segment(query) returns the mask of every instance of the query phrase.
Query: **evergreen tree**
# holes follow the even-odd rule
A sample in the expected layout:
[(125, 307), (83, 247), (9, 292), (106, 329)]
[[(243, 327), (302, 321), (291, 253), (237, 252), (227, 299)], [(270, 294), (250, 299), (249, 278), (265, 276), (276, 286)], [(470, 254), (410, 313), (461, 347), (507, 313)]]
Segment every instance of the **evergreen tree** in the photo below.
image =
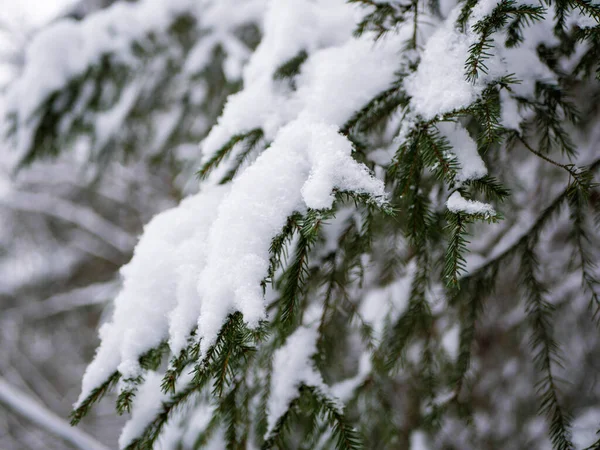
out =
[[(118, 442), (125, 449), (176, 448), (386, 449), (403, 448), (600, 448), (600, 442), (578, 433), (580, 420), (600, 399), (596, 384), (597, 322), (600, 305), (597, 260), (600, 199), (595, 181), (599, 167), (600, 5), (588, 0), (531, 3), (508, 0), (451, 1), (289, 0), (232, 2), (143, 0), (132, 4), (118, 4), (80, 23), (108, 34), (99, 46), (70, 46), (80, 25), (55, 25), (30, 48), (32, 62), (59, 41), (68, 49), (84, 48), (60, 71), (67, 76), (33, 81), (40, 68), (28, 62), (23, 77), (9, 91), (9, 112), (23, 165), (64, 152), (77, 140), (85, 139), (90, 159), (98, 167), (126, 154), (134, 158), (169, 154), (182, 142), (202, 139), (197, 156), (199, 190), (148, 223), (129, 263), (121, 269), (123, 281), (111, 320), (101, 327), (99, 348), (84, 377), (82, 392), (71, 416), (76, 425), (103, 396), (114, 390), (118, 414), (131, 414)], [(242, 82), (229, 84), (243, 64)]]

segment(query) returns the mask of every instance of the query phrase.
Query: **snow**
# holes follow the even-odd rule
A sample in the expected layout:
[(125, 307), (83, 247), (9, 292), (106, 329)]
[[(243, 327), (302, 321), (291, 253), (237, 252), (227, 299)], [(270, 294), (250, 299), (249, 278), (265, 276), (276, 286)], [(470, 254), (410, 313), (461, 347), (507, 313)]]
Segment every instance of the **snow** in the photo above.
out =
[[(101, 347), (84, 377), (80, 402), (114, 370), (119, 370), (125, 378), (132, 378), (141, 373), (137, 357), (166, 339), (175, 355), (185, 346), (190, 332), (197, 322), (202, 353), (211, 345), (229, 313), (240, 310), (251, 327), (266, 317), (261, 282), (267, 274), (271, 241), (294, 211), (331, 208), (334, 189), (368, 194), (381, 205), (386, 199), (383, 183), (352, 158), (352, 144), (337, 131), (353, 112), (391, 83), (397, 64), (397, 48), (402, 36), (374, 43), (371, 37), (355, 38), (351, 34), (354, 24), (353, 9), (340, 1), (335, 4), (321, 1), (303, 3), (297, 9), (306, 13), (304, 25), (295, 22), (292, 35), (282, 38), (289, 28), (266, 29), (265, 38), (244, 72), (245, 89), (230, 99), (220, 120), (203, 144), (204, 159), (236, 133), (261, 126), (272, 144), (226, 188), (203, 189), (203, 193), (185, 200), (181, 205), (156, 217), (146, 228), (131, 262), (121, 270), (125, 286), (115, 301), (116, 306), (112, 321), (101, 328)], [(298, 91), (291, 92), (271, 78), (275, 68), (298, 51), (295, 33), (302, 35), (301, 46), (315, 51), (306, 62), (297, 81)], [(285, 9), (272, 2), (264, 23), (273, 25)], [(124, 95), (112, 115), (129, 108), (130, 96)], [(318, 31), (307, 31), (306, 26), (318, 15), (320, 26)], [(107, 118), (105, 128), (114, 129), (112, 121)], [(294, 22), (295, 14), (285, 20)]]
[(427, 40), (422, 54), (420, 63), (416, 71), (404, 79), (404, 88), (411, 98), (410, 103), (412, 111), (427, 121), (441, 114), (466, 107), (478, 99), (486, 85), (489, 81), (505, 73), (504, 66), (498, 58), (492, 58), (486, 61), (489, 70), (487, 74), (482, 73), (474, 83), (466, 79), (465, 72), (465, 63), (469, 55), (469, 47), (478, 40), (478, 35), (472, 32), (470, 27), (486, 14), (490, 12), (497, 3), (493, 0), (479, 3), (475, 8), (467, 26), (467, 33), (462, 33), (455, 25), (463, 5), (456, 6), (445, 21), (440, 25), (435, 33)]
[[(402, 28), (397, 35), (375, 42), (370, 34), (357, 39), (352, 36), (354, 24), (352, 7), (339, 0), (321, 0), (313, 2), (305, 0), (292, 2), (297, 6), (286, 6), (288, 2), (272, 2), (265, 19), (266, 24), (277, 23), (265, 31), (265, 36), (244, 71), (244, 90), (229, 97), (223, 113), (217, 124), (202, 143), (203, 161), (208, 161), (233, 135), (259, 128), (263, 130), (267, 141), (273, 140), (280, 128), (298, 118), (311, 118), (340, 126), (375, 95), (389, 87), (399, 66), (398, 59), (398, 46), (408, 35), (408, 28)], [(274, 71), (301, 50), (314, 50), (304, 64), (296, 81), (297, 91), (292, 91), (285, 84), (273, 79)], [(282, 13), (291, 10), (295, 13)]]
[(448, 199), (446, 203), (448, 210), (455, 213), (465, 213), (470, 215), (479, 214), (483, 214), (489, 217), (497, 215), (492, 206), (478, 201), (464, 199), (460, 193), (456, 190)]
[(457, 123), (449, 122), (443, 122), (436, 125), (440, 131), (448, 140), (452, 147), (452, 151), (456, 156), (460, 165), (460, 169), (457, 175), (456, 180), (460, 182), (481, 178), (487, 175), (487, 169), (477, 149), (477, 145), (468, 133), (466, 129)]
[(595, 407), (591, 407), (584, 410), (579, 414), (575, 418), (572, 425), (573, 441), (577, 448), (586, 448), (592, 445), (598, 438), (597, 432), (600, 422), (600, 408)]
[(445, 350), (453, 361), (456, 361), (458, 356), (460, 340), (460, 327), (457, 323), (449, 328), (443, 333), (442, 338), (442, 345)]
[(298, 388), (302, 384), (324, 390), (326, 389), (321, 376), (314, 368), (311, 358), (317, 351), (318, 332), (316, 327), (299, 326), (287, 339), (284, 345), (274, 352), (270, 394), (267, 406), (267, 431), (266, 436), (270, 435), (279, 419), (287, 410), (290, 404), (299, 394)]
[(169, 396), (161, 392), (162, 375), (156, 372), (148, 371), (145, 375), (145, 380), (138, 388), (136, 395), (136, 401), (134, 402), (130, 418), (125, 425), (119, 438), (119, 448), (126, 448), (134, 439), (141, 435), (144, 430), (159, 412), (162, 405), (162, 400), (166, 400)]
[(203, 301), (198, 322), (201, 350), (205, 351), (213, 342), (227, 315), (235, 310), (240, 310), (249, 324), (254, 327), (265, 315), (261, 281), (266, 276), (270, 257), (269, 249), (272, 238), (278, 234), (293, 211), (304, 211), (308, 208), (319, 209), (331, 207), (333, 201), (332, 192), (333, 188), (367, 193), (382, 202), (385, 196), (383, 183), (373, 178), (366, 168), (355, 161), (351, 156), (352, 148), (350, 142), (338, 133), (336, 127), (320, 122), (299, 119), (281, 128), (273, 143), (254, 163), (232, 182), (231, 191), (220, 207), (209, 237), (208, 265), (199, 277), (198, 288)]
[[(130, 263), (122, 268), (123, 288), (115, 300), (115, 309), (112, 321), (103, 325), (100, 330), (101, 344), (93, 361), (87, 369), (83, 379), (82, 390), (78, 403), (82, 401), (114, 371), (118, 369), (125, 379), (136, 377), (139, 373), (138, 357), (168, 337), (169, 323), (168, 316), (177, 304), (197, 306), (199, 301), (194, 289), (195, 279), (189, 276), (190, 271), (198, 271), (203, 267), (206, 249), (206, 237), (220, 200), (227, 188), (217, 187), (187, 198), (178, 207), (159, 214), (146, 226)], [(189, 317), (178, 315), (177, 309), (171, 316), (171, 326), (180, 329), (191, 321)], [(177, 346), (182, 347), (188, 335), (174, 334), (172, 338)]]
[(410, 438), (410, 450), (429, 450), (430, 448), (427, 442), (427, 437), (424, 432), (420, 431), (421, 430), (416, 430), (411, 433)]

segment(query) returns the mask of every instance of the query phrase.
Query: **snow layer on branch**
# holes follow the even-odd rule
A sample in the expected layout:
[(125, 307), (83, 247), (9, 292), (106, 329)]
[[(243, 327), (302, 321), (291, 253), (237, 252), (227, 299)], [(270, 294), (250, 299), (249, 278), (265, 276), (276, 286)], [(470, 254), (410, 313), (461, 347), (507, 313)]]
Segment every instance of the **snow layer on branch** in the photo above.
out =
[(456, 156), (460, 165), (460, 170), (456, 178), (458, 182), (482, 178), (487, 174), (487, 169), (477, 150), (477, 146), (474, 140), (470, 136), (464, 127), (457, 123), (442, 122), (437, 125), (438, 129), (448, 140), (452, 147), (452, 151)]
[(276, 136), (272, 145), (247, 169), (233, 181), (231, 191), (219, 208), (218, 215), (209, 235), (208, 265), (199, 278), (198, 290), (203, 300), (198, 323), (202, 352), (211, 345), (227, 315), (236, 310), (241, 311), (250, 325), (256, 325), (265, 315), (261, 282), (266, 276), (270, 258), (269, 248), (273, 237), (279, 233), (293, 212), (332, 207), (334, 188), (368, 194), (382, 202), (385, 196), (383, 182), (372, 177), (366, 167), (353, 160), (351, 143), (337, 132), (337, 126), (299, 118), (283, 127)]
[(133, 405), (131, 418), (127, 422), (124, 427), (119, 438), (119, 448), (125, 448), (136, 438), (141, 435), (144, 430), (160, 411), (162, 401), (167, 399), (168, 395), (164, 394), (161, 389), (162, 375), (159, 373), (150, 371), (145, 374), (145, 379), (138, 389), (136, 396), (136, 400)]
[[(41, 105), (54, 94), (69, 88), (69, 83), (76, 79), (89, 75), (89, 70), (99, 65), (103, 57), (110, 56), (111, 60), (139, 70), (142, 65), (139, 57), (135, 56), (134, 44), (147, 42), (151, 35), (156, 42), (161, 42), (168, 38), (172, 25), (178, 17), (186, 16), (195, 18), (198, 26), (205, 30), (203, 39), (198, 40), (201, 51), (190, 52), (194, 58), (187, 63), (184, 74), (198, 73), (206, 66), (215, 47), (220, 45), (225, 51), (225, 70), (235, 80), (239, 79), (242, 65), (247, 61), (250, 51), (234, 34), (236, 27), (256, 20), (263, 14), (266, 0), (141, 0), (134, 3), (117, 2), (78, 21), (70, 19), (63, 19), (43, 28), (32, 40), (26, 48), (22, 73), (8, 87), (6, 94), (6, 109), (19, 121), (17, 141), (21, 150), (29, 147), (37, 122), (34, 118)], [(67, 131), (73, 117), (82, 113), (90, 99), (90, 95), (86, 95), (86, 86), (81, 92), (76, 106), (61, 118), (61, 128)], [(109, 108), (104, 114), (105, 125), (122, 124), (123, 114), (128, 112), (127, 103), (131, 106), (138, 97), (132, 96), (113, 111)], [(110, 135), (99, 130), (101, 137)]]
[(54, 91), (62, 88), (67, 80), (83, 73), (89, 67), (99, 62), (102, 55), (113, 54), (117, 57), (126, 57), (131, 54), (131, 44), (149, 33), (167, 28), (176, 16), (191, 10), (191, 0), (144, 0), (136, 3), (119, 2), (106, 9), (99, 11), (80, 22), (69, 19), (62, 20), (42, 29), (33, 39), (26, 49), (24, 71), (9, 89), (7, 99), (8, 109), (16, 111), (23, 118), (30, 117), (43, 99)]
[(454, 213), (465, 213), (469, 215), (483, 214), (489, 217), (495, 216), (497, 214), (491, 205), (477, 201), (465, 199), (457, 190), (447, 199), (446, 205), (449, 210)]
[[(399, 33), (376, 42), (369, 33), (357, 39), (351, 34), (357, 22), (353, 7), (340, 0), (288, 0), (271, 2), (265, 21), (265, 36), (244, 71), (244, 88), (240, 93), (230, 96), (220, 119), (209, 135), (202, 143), (203, 161), (209, 160), (233, 135), (259, 128), (263, 130), (266, 140), (272, 140), (282, 126), (298, 117), (308, 116), (340, 126), (358, 109), (393, 82), (395, 71), (399, 68), (398, 49), (409, 34), (409, 28), (401, 28)], [(293, 91), (283, 82), (272, 78), (277, 68), (302, 50), (308, 51), (309, 55), (296, 80), (297, 90)]]
[[(130, 263), (122, 268), (123, 288), (115, 300), (115, 309), (112, 320), (101, 327), (100, 332), (101, 344), (94, 359), (84, 375), (79, 403), (83, 400), (113, 372), (118, 369), (125, 379), (139, 375), (138, 357), (168, 337), (168, 314), (178, 304), (198, 306), (200, 300), (195, 289), (196, 278), (204, 266), (208, 231), (216, 215), (216, 209), (227, 187), (216, 187), (186, 199), (177, 207), (157, 215), (146, 227)], [(189, 325), (190, 318), (173, 314), (172, 323)]]
[[(293, 93), (272, 80), (273, 70), (280, 61), (275, 61), (253, 82), (250, 68), (244, 73), (249, 85), (229, 102), (220, 122), (203, 145), (214, 150), (234, 134), (259, 126), (270, 130), (266, 136), (274, 142), (257, 160), (234, 179), (229, 192), (222, 198), (223, 188), (201, 194), (183, 202), (180, 206), (157, 217), (148, 225), (131, 262), (123, 270), (124, 288), (117, 298), (113, 321), (102, 328), (100, 350), (85, 374), (80, 402), (117, 368), (126, 379), (139, 374), (138, 357), (165, 339), (169, 340), (171, 351), (177, 354), (186, 344), (190, 332), (197, 322), (202, 353), (213, 343), (228, 314), (235, 311), (241, 311), (251, 327), (266, 316), (261, 282), (268, 273), (270, 244), (293, 212), (332, 207), (334, 189), (368, 194), (377, 202), (385, 200), (384, 184), (373, 177), (366, 167), (353, 159), (351, 141), (338, 133), (338, 126), (367, 101), (391, 83), (396, 65), (396, 49), (401, 40), (373, 43), (370, 37), (356, 39), (351, 35), (353, 15), (347, 12), (336, 17), (327, 1), (293, 3), (292, 9), (318, 8), (324, 13), (320, 31), (306, 32), (304, 40), (321, 35), (312, 45), (337, 45), (317, 51), (307, 61), (297, 82), (298, 90)], [(277, 35), (264, 45), (284, 45)], [(294, 50), (280, 53), (282, 60), (294, 54)], [(264, 57), (258, 51), (253, 57), (252, 64)], [(269, 11), (275, 15), (279, 9), (274, 1)], [(337, 7), (343, 12), (348, 6), (336, 0)], [(281, 113), (287, 109), (295, 112), (287, 116)]]
[(478, 4), (475, 8), (464, 33), (457, 29), (456, 22), (464, 4), (459, 4), (452, 11), (449, 16), (426, 42), (419, 65), (416, 71), (407, 77), (404, 82), (404, 87), (411, 99), (410, 103), (412, 111), (428, 121), (438, 115), (468, 106), (478, 98), (489, 80), (505, 74), (505, 69), (499, 58), (495, 58), (485, 62), (489, 69), (487, 74), (481, 74), (474, 83), (467, 80), (465, 74), (465, 63), (469, 55), (469, 48), (479, 37), (471, 31), (471, 27), (480, 19), (491, 12), (498, 2), (494, 0), (487, 0)]
[(299, 388), (301, 384), (317, 387), (322, 390), (327, 390), (321, 376), (316, 370), (311, 359), (317, 350), (318, 331), (316, 327), (299, 326), (287, 339), (284, 345), (273, 353), (273, 372), (271, 378), (271, 386), (267, 409), (267, 437), (272, 432), (278, 420), (287, 410), (291, 402), (299, 396)]

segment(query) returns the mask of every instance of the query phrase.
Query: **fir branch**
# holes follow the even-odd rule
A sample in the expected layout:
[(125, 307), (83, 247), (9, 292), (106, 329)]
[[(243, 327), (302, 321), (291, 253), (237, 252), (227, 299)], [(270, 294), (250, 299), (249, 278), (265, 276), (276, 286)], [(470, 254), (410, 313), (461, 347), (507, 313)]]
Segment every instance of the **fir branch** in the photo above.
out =
[(117, 398), (116, 402), (116, 406), (117, 414), (121, 415), (126, 412), (131, 413), (132, 404), (136, 394), (138, 386), (144, 381), (144, 377), (141, 375), (136, 377), (122, 380), (123, 386)]
[(510, 18), (515, 18), (520, 19), (512, 22), (513, 29), (512, 34), (521, 27), (543, 19), (546, 10), (541, 6), (519, 5), (513, 0), (502, 0), (494, 9), (491, 13), (473, 25), (472, 30), (479, 35), (479, 39), (469, 47), (469, 55), (465, 64), (465, 68), (467, 80), (471, 82), (476, 81), (480, 73), (488, 74), (488, 70), (485, 61), (493, 55), (490, 51), (494, 46), (492, 34), (504, 27)]
[(89, 411), (93, 404), (97, 402), (116, 385), (121, 376), (119, 372), (115, 371), (108, 377), (106, 381), (96, 388), (91, 391), (90, 395), (83, 400), (78, 407), (71, 412), (70, 417), (71, 421), (70, 422), (73, 426), (78, 424), (81, 420)]
[(236, 155), (235, 162), (232, 166), (219, 182), (219, 184), (225, 184), (232, 180), (239, 171), (244, 162), (248, 159), (249, 155), (254, 151), (263, 140), (264, 134), (261, 129), (255, 129), (248, 133), (247, 133), (242, 145), (242, 149), (238, 155)]
[(534, 356), (534, 362), (540, 372), (542, 377), (537, 384), (537, 391), (540, 401), (540, 412), (548, 416), (550, 434), (553, 448), (557, 450), (570, 450), (574, 449), (571, 439), (570, 424), (571, 420), (560, 404), (558, 396), (557, 378), (553, 370), (553, 366), (562, 364), (558, 343), (554, 339), (552, 335), (552, 324), (551, 319), (554, 308), (544, 297), (545, 290), (536, 277), (538, 262), (533, 249), (536, 239), (535, 237), (526, 242), (522, 257), (521, 283), (526, 293), (526, 310), (532, 329), (532, 335), (530, 343)]
[(439, 180), (444, 180), (447, 184), (452, 184), (456, 178), (456, 174), (460, 167), (457, 160), (447, 139), (441, 134), (437, 128), (431, 128), (425, 125), (419, 133), (417, 145), (422, 157), (422, 160), (425, 166), (430, 168)]
[(167, 400), (162, 402), (161, 408), (155, 417), (135, 440), (127, 446), (125, 450), (139, 450), (152, 448), (163, 428), (175, 410), (188, 402), (195, 394), (199, 394), (209, 383), (214, 376), (215, 382), (213, 386), (213, 395), (221, 395), (226, 387), (230, 384), (232, 378), (229, 364), (238, 364), (240, 359), (245, 359), (248, 352), (254, 351), (246, 345), (240, 345), (239, 349), (232, 350), (241, 343), (245, 343), (249, 336), (255, 336), (249, 332), (243, 322), (243, 315), (239, 312), (230, 315), (222, 326), (214, 344), (207, 350), (202, 360), (196, 366), (193, 380), (182, 389), (176, 392)]
[(144, 382), (144, 373), (147, 371), (154, 371), (161, 365), (164, 354), (168, 351), (169, 347), (167, 342), (163, 341), (158, 346), (147, 351), (139, 359), (139, 363), (143, 373), (138, 376), (121, 380), (122, 385), (116, 403), (117, 414), (121, 415), (125, 412), (130, 413), (137, 392), (138, 386)]
[(295, 232), (301, 229), (302, 214), (296, 212), (289, 217), (281, 232), (273, 238), (269, 249), (270, 259), (269, 267), (265, 278), (262, 282), (263, 289), (266, 289), (266, 283), (274, 283), (274, 277), (276, 272), (284, 263), (287, 258), (287, 246), (291, 241)]
[(366, 133), (373, 130), (378, 125), (386, 121), (400, 108), (407, 106), (409, 99), (401, 87), (401, 81), (403, 77), (401, 76), (393, 86), (377, 95), (366, 105), (352, 116), (343, 126), (340, 131), (342, 134), (347, 135), (355, 130), (359, 132)]
[(486, 174), (484, 177), (476, 179), (463, 181), (464, 186), (472, 187), (476, 191), (482, 193), (487, 200), (498, 202), (502, 202), (510, 196), (510, 191), (493, 177)]
[(443, 273), (444, 281), (448, 287), (460, 287), (459, 280), (461, 273), (465, 271), (466, 267), (466, 261), (464, 256), (467, 252), (467, 245), (469, 242), (466, 238), (467, 234), (466, 227), (468, 222), (466, 216), (460, 213), (454, 213), (448, 212), (446, 217), (448, 223), (447, 228), (450, 232), (450, 239), (448, 244), (446, 253)]
[(362, 441), (358, 433), (349, 423), (342, 413), (336, 402), (323, 393), (319, 388), (302, 384), (298, 389), (298, 396), (291, 402), (286, 411), (278, 420), (270, 436), (265, 442), (262, 447), (263, 450), (274, 448), (276, 446), (282, 448), (284, 434), (288, 432), (297, 413), (304, 401), (308, 402), (310, 414), (313, 419), (313, 426), (310, 428), (315, 428), (315, 423), (316, 417), (322, 417), (328, 424), (332, 432), (332, 436), (337, 450), (358, 450), (363, 448)]
[(566, 120), (575, 124), (579, 121), (579, 114), (576, 107), (567, 96), (567, 93), (555, 86), (537, 81), (535, 93), (536, 97), (542, 101), (531, 103), (535, 114), (533, 119), (533, 123), (539, 135), (538, 148), (541, 152), (549, 153), (552, 149), (557, 148), (570, 159), (578, 155), (574, 144), (569, 134), (565, 129), (563, 124)]
[(338, 405), (318, 388), (310, 386), (304, 386), (300, 389), (307, 389), (317, 403), (316, 411), (320, 415), (329, 423), (332, 429), (333, 438), (336, 442), (336, 449), (341, 450), (358, 450), (363, 448), (363, 443), (356, 429), (352, 427), (343, 414)]
[(517, 138), (524, 146), (527, 150), (549, 163), (566, 171), (571, 177), (573, 184), (570, 190), (571, 193), (574, 189), (583, 193), (586, 195), (593, 186), (591, 172), (581, 168), (579, 168), (572, 164), (562, 164), (555, 161), (531, 147), (523, 137), (515, 132)]
[(586, 229), (585, 220), (585, 208), (588, 202), (587, 196), (582, 192), (577, 192), (569, 197), (570, 215), (571, 221), (573, 225), (570, 237), (575, 243), (575, 247), (579, 257), (581, 267), (582, 281), (582, 286), (584, 290), (590, 297), (589, 307), (597, 324), (600, 325), (600, 295), (597, 293), (600, 288), (600, 279), (596, 276), (597, 263), (593, 258), (589, 249), (593, 243)]
[(498, 271), (498, 267), (491, 267), (479, 274), (476, 278), (467, 280), (461, 284), (461, 289), (454, 291), (454, 296), (452, 297), (451, 304), (460, 308), (461, 312), (461, 317), (458, 355), (455, 367), (455, 372), (452, 378), (454, 385), (454, 397), (458, 399), (465, 384), (466, 375), (470, 367), (472, 356), (472, 351), (476, 330), (478, 320), (483, 310), (484, 301), (493, 291)]
[(306, 280), (309, 275), (308, 264), (309, 253), (319, 235), (319, 231), (323, 221), (327, 219), (331, 213), (311, 210), (304, 216), (293, 262), (286, 270), (282, 276), (281, 285), (282, 294), (278, 302), (280, 304), (278, 317), (282, 324), (289, 328), (296, 323), (299, 318), (301, 296), (303, 295)]
[(349, 0), (349, 3), (356, 3), (364, 6), (373, 8), (372, 12), (366, 15), (358, 24), (354, 34), (357, 38), (367, 31), (373, 31), (376, 35), (375, 39), (379, 39), (395, 27), (399, 23), (405, 21), (404, 15), (412, 9), (412, 4), (404, 5), (395, 3), (370, 0)]
[(185, 348), (181, 350), (180, 354), (172, 358), (166, 371), (161, 384), (161, 391), (166, 394), (175, 392), (176, 382), (183, 372), (183, 370), (198, 359), (199, 353), (199, 342), (194, 342), (193, 340), (195, 332), (191, 336), (192, 343), (191, 341)]
[(197, 173), (197, 176), (201, 179), (207, 178), (211, 171), (220, 164), (225, 157), (229, 155), (233, 148), (238, 144), (248, 140), (249, 144), (246, 148), (246, 153), (250, 151), (262, 137), (263, 133), (261, 129), (254, 129), (245, 133), (237, 134), (233, 136), (220, 148), (213, 155), (200, 169)]
[[(466, 275), (461, 278), (461, 283), (465, 282), (479, 275), (490, 268), (496, 267), (514, 254), (520, 249), (522, 249), (525, 243), (534, 236), (538, 235), (548, 222), (552, 219), (562, 206), (568, 199), (571, 193), (570, 185), (560, 194), (556, 196), (537, 218), (527, 231), (521, 235), (521, 237), (496, 256), (475, 270)], [(600, 159), (596, 159), (593, 163), (586, 167), (586, 170), (592, 173), (600, 167)]]
[(478, 141), (483, 147), (484, 151), (488, 149), (493, 144), (497, 144), (501, 142), (503, 128), (500, 123), (501, 107), (499, 89), (503, 87), (508, 88), (509, 85), (515, 81), (511, 78), (503, 80), (497, 80), (497, 83), (487, 87), (482, 94), (481, 98), (479, 99), (469, 108), (475, 118), (482, 128)]
[(167, 400), (163, 402), (159, 411), (153, 420), (143, 431), (140, 436), (128, 444), (125, 450), (147, 450), (152, 449), (166, 423), (177, 408), (182, 406), (191, 400), (192, 396), (198, 392), (200, 387), (194, 383), (190, 383), (182, 390), (174, 394)]
[(273, 80), (278, 80), (289, 79), (294, 77), (300, 73), (301, 66), (308, 58), (308, 54), (305, 50), (301, 50), (292, 58), (277, 68), (273, 75)]
[(391, 328), (387, 331), (380, 348), (380, 352), (384, 363), (384, 368), (388, 371), (392, 370), (401, 360), (406, 347), (413, 338), (429, 330), (433, 319), (430, 307), (426, 298), (426, 291), (428, 287), (430, 273), (429, 260), (425, 247), (417, 248), (417, 264), (416, 273), (412, 281), (408, 307)]

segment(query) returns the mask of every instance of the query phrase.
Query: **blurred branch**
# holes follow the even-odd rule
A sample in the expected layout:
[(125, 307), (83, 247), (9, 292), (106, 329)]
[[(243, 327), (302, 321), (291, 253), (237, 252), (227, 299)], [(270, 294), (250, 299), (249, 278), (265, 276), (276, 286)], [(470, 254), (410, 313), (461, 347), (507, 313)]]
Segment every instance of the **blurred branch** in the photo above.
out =
[(128, 233), (102, 217), (89, 208), (43, 193), (19, 192), (14, 191), (8, 196), (0, 197), (0, 203), (12, 209), (49, 215), (73, 224), (97, 237), (124, 254), (129, 254), (135, 243), (136, 239)]
[(114, 298), (120, 285), (119, 280), (109, 280), (111, 281), (95, 283), (90, 285), (54, 295), (41, 302), (32, 302), (20, 307), (16, 307), (3, 312), (7, 316), (15, 314), (19, 314), (32, 319), (40, 319), (81, 307), (105, 303)]
[(13, 411), (24, 417), (52, 434), (61, 438), (69, 442), (81, 450), (108, 450), (108, 448), (87, 434), (78, 429), (73, 428), (65, 421), (10, 384), (0, 377), (0, 401)]

